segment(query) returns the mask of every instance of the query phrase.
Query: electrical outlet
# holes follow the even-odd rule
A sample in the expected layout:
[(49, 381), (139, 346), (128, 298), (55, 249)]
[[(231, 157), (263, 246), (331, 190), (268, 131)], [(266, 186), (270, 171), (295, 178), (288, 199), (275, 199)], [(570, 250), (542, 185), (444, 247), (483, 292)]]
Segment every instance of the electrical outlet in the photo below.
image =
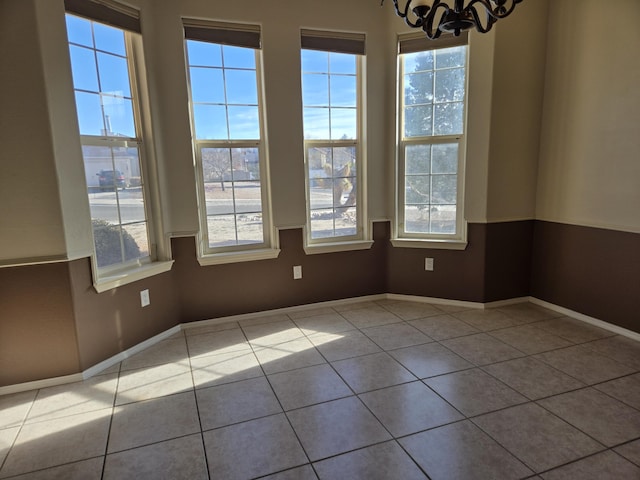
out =
[(149, 291), (150, 290), (147, 289), (140, 291), (140, 295), (141, 305), (143, 307), (150, 305), (150, 298)]
[(428, 271), (433, 271), (434, 269), (434, 259), (432, 258), (425, 258), (425, 270)]
[(302, 279), (302, 266), (294, 266), (293, 269), (293, 278), (296, 279)]

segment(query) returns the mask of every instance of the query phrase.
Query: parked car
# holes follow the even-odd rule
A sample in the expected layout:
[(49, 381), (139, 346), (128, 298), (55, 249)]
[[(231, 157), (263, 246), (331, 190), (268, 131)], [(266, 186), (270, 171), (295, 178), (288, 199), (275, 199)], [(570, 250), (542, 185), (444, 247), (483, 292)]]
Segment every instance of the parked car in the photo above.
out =
[(97, 174), (99, 178), (99, 185), (102, 191), (109, 190), (119, 188), (126, 189), (126, 183), (124, 174), (118, 170), (102, 170)]

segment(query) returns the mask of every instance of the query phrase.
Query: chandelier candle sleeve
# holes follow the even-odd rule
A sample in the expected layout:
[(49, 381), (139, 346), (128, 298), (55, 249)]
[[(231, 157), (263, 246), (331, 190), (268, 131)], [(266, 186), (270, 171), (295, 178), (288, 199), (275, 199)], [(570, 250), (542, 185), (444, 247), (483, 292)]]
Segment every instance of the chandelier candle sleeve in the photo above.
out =
[[(451, 0), (447, 1), (433, 0), (406, 0), (404, 7), (399, 6), (399, 0), (393, 0), (394, 5), (397, 15), (404, 19), (407, 25), (413, 28), (418, 28), (423, 30), (429, 39), (437, 39), (443, 32), (459, 36), (461, 32), (474, 28), (481, 33), (489, 32), (496, 21), (509, 15), (514, 11), (516, 5), (524, 0)], [(385, 0), (381, 0), (382, 5)]]

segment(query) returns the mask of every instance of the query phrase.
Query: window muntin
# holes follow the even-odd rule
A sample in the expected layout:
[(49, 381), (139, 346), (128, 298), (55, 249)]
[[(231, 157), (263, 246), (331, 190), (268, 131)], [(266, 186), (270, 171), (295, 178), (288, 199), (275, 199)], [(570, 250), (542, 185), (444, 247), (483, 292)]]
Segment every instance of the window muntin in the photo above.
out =
[(134, 76), (131, 32), (67, 13), (66, 19), (76, 105), (91, 215), (98, 276), (119, 269), (138, 266), (151, 261), (151, 241), (142, 163), (143, 159)]
[(266, 164), (260, 101), (260, 57), (258, 49), (186, 39), (186, 43), (195, 149), (198, 167), (202, 231), (202, 246), (206, 254), (268, 247), (270, 240), (270, 219), (268, 206), (267, 187), (264, 174)]
[(361, 171), (360, 126), (360, 85), (361, 55), (354, 54), (302, 49), (301, 53), (302, 67), (303, 119), (305, 144), (305, 163), (307, 198), (307, 219), (308, 243), (322, 243), (330, 241), (346, 241), (362, 239), (363, 235), (361, 202), (357, 187)]
[(419, 239), (459, 240), (463, 237), (462, 198), (462, 172), (463, 168), (466, 89), (467, 45), (400, 54), (400, 90), (401, 112), (399, 150), (398, 219), (399, 237)]

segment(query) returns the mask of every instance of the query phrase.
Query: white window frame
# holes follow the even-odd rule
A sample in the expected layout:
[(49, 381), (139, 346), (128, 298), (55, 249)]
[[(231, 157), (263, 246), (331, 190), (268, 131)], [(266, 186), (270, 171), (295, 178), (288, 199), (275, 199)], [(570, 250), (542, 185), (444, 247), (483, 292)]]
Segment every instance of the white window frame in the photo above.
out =
[[(395, 195), (395, 215), (394, 230), (391, 241), (393, 246), (398, 247), (464, 250), (467, 245), (467, 223), (464, 216), (466, 143), (467, 135), (467, 123), (469, 99), (469, 51), (468, 35), (464, 34), (459, 37), (448, 36), (435, 40), (428, 40), (422, 35), (405, 35), (398, 38), (399, 51), (398, 55), (397, 94), (396, 136), (397, 140)], [(463, 119), (463, 130), (462, 134), (446, 135), (435, 135), (405, 138), (404, 133), (405, 129), (404, 120), (405, 105), (404, 100), (404, 63), (402, 57), (402, 47), (403, 41), (409, 53), (420, 51), (436, 50), (458, 46), (467, 46), (465, 70), (465, 93)], [(428, 145), (447, 144), (456, 143), (458, 147), (456, 206), (456, 232), (452, 234), (422, 233), (406, 232), (404, 228), (405, 222), (405, 157), (406, 147), (414, 145)]]
[(148, 106), (143, 93), (146, 89), (142, 41), (141, 34), (134, 28), (139, 22), (137, 10), (109, 1), (93, 4), (67, 0), (67, 14), (119, 29), (124, 35), (135, 132), (137, 137), (123, 137), (90, 135), (80, 135), (81, 146), (99, 146), (111, 148), (137, 147), (142, 190), (148, 247), (148, 255), (130, 261), (102, 267), (98, 267), (94, 234), (92, 229), (93, 254), (91, 258), (94, 289), (99, 293), (171, 270), (173, 260), (158, 260), (159, 250), (164, 251), (164, 242), (160, 246), (157, 239), (162, 237), (154, 220), (153, 200), (149, 185), (150, 181), (149, 168), (150, 156), (146, 143), (151, 144), (151, 130), (146, 117)]
[[(328, 53), (339, 53), (354, 54), (356, 62), (356, 84), (357, 88), (356, 99), (356, 139), (304, 139), (305, 204), (306, 216), (304, 249), (307, 254), (326, 253), (341, 251), (368, 249), (373, 245), (367, 220), (366, 195), (367, 188), (366, 181), (365, 118), (364, 100), (366, 89), (365, 77), (366, 57), (364, 49), (365, 41), (364, 35), (360, 34), (344, 32), (328, 32), (303, 29), (301, 33), (302, 42), (301, 50), (315, 50)], [(339, 148), (352, 146), (355, 150), (356, 162), (356, 234), (350, 235), (312, 238), (311, 219), (311, 194), (309, 153), (312, 148)], [(301, 71), (301, 81), (305, 72)]]
[[(277, 236), (273, 224), (267, 137), (266, 126), (266, 117), (264, 109), (264, 86), (261, 48), (227, 41), (226, 34), (233, 35), (237, 33), (249, 35), (249, 43), (255, 42), (255, 36), (260, 43), (260, 26), (218, 22), (183, 18), (183, 26), (196, 34), (185, 34), (185, 61), (189, 93), (189, 104), (196, 172), (200, 230), (198, 236), (198, 260), (201, 265), (212, 265), (277, 258), (280, 252), (278, 247)], [(260, 139), (240, 140), (236, 139), (220, 140), (197, 139), (194, 111), (191, 90), (190, 69), (187, 47), (187, 40), (207, 42), (216, 45), (228, 45), (254, 49), (255, 58), (259, 127)], [(259, 243), (250, 243), (210, 248), (209, 239), (202, 150), (208, 148), (221, 148), (225, 149), (242, 148), (258, 148), (261, 196), (263, 241)], [(216, 41), (209, 38), (212, 34), (220, 39)], [(234, 215), (237, 213), (234, 206)]]

